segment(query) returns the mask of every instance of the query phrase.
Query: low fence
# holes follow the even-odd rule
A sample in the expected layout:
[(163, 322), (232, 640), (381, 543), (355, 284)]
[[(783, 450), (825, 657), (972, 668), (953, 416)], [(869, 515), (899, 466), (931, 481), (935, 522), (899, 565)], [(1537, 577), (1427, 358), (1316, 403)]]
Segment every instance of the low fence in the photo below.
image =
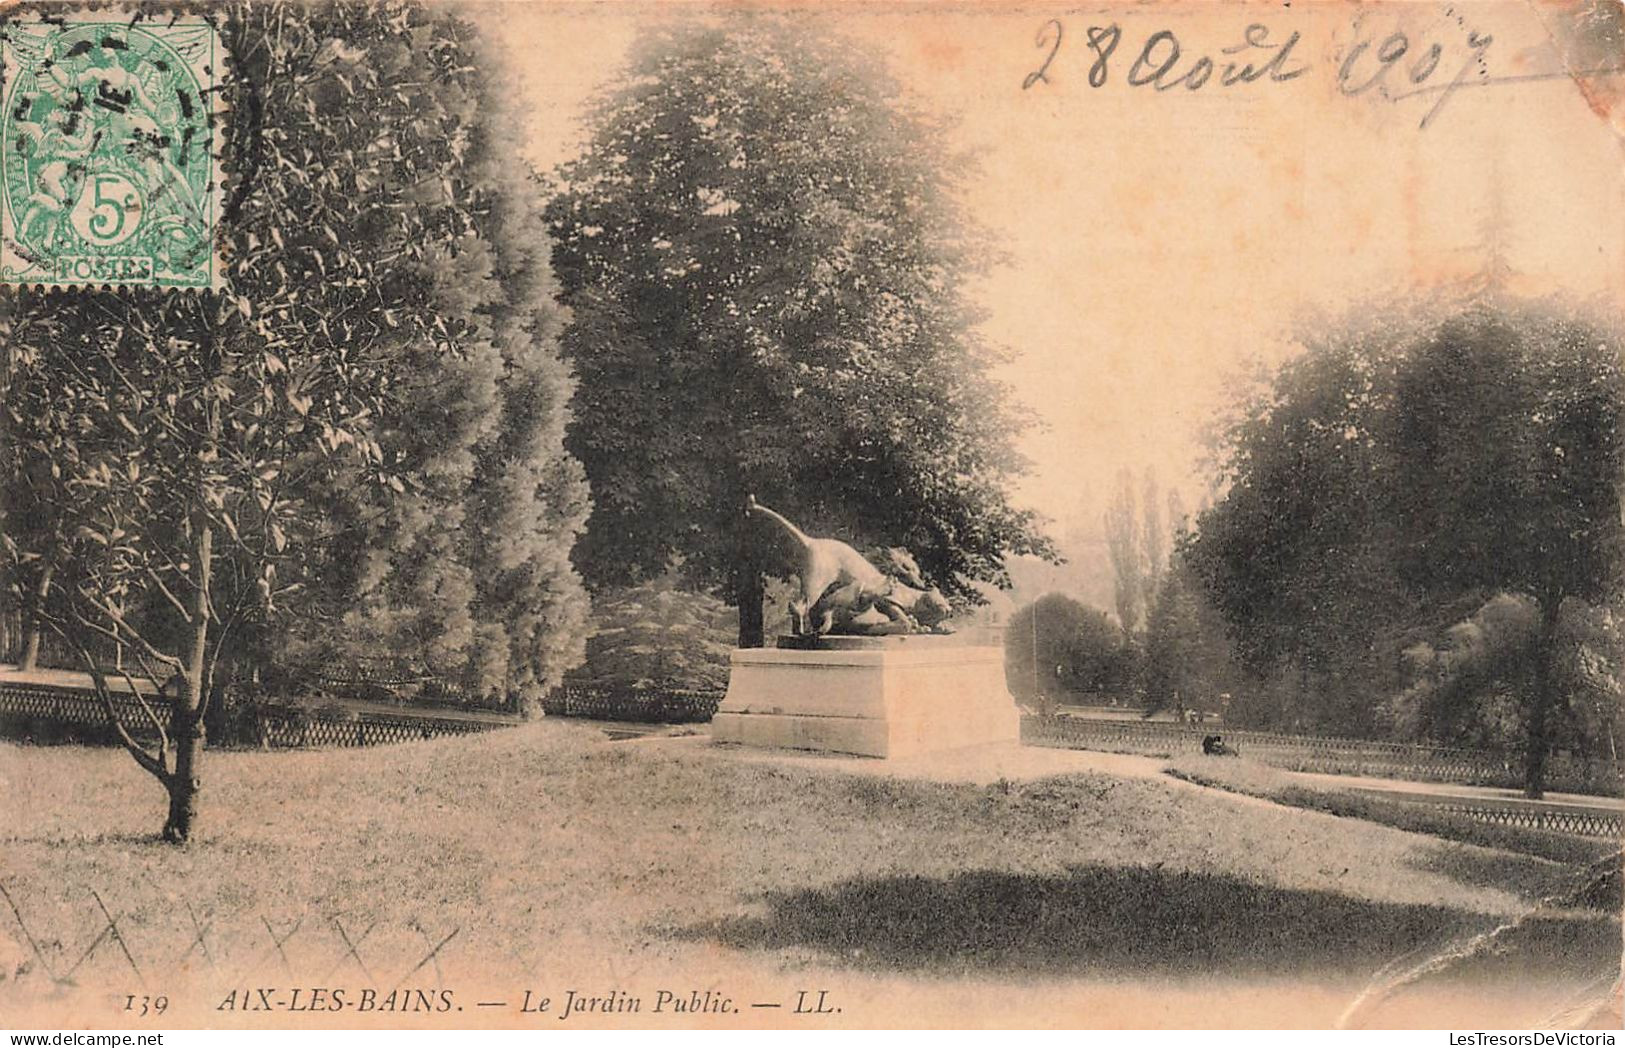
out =
[(720, 690), (646, 689), (567, 684), (554, 690), (541, 704), (545, 715), (634, 722), (687, 723), (709, 722), (724, 696)]
[[(339, 706), (301, 707), (255, 700), (239, 700), (229, 704), (219, 717), (211, 717), (211, 744), (278, 748), (366, 746), (480, 732), (519, 723), (517, 718), (496, 715), (447, 717), (430, 713), (361, 710)], [(0, 682), (0, 735), (33, 741), (117, 744), (117, 733), (107, 721), (102, 702), (93, 692), (71, 687)], [(120, 691), (112, 699), (119, 721), (131, 735), (146, 742), (156, 739), (157, 731), (139, 699)], [(167, 731), (170, 713), (166, 702), (149, 701), (152, 712)]]
[(519, 718), (449, 718), (428, 713), (385, 713), (353, 710), (334, 706), (310, 708), (252, 703), (237, 712), (232, 738), (237, 745), (255, 745), (265, 748), (360, 747), (483, 732), (520, 723)]
[[(107, 722), (103, 706), (94, 693), (74, 688), (32, 684), (4, 683), (0, 685), (0, 735), (30, 741), (56, 743), (118, 744), (117, 734)], [(114, 694), (113, 702), (120, 721), (132, 735), (143, 740), (156, 739), (156, 731), (139, 701), (127, 694)], [(170, 712), (162, 702), (152, 701), (152, 709), (167, 730)]]
[(1485, 798), (1399, 796), (1387, 791), (1360, 790), (1367, 795), (1490, 824), (1617, 840), (1625, 834), (1625, 813), (1586, 806)]
[[(1515, 756), (1483, 751), (1355, 739), (1282, 734), (1133, 720), (1114, 721), (1063, 717), (1024, 717), (1021, 737), (1029, 744), (1161, 755), (1199, 753), (1205, 736), (1221, 733), (1226, 744), (1252, 759), (1288, 770), (1509, 788), (1522, 787), (1522, 764)], [(1625, 763), (1555, 755), (1548, 760), (1546, 782), (1547, 790), (1608, 796), (1625, 795)]]

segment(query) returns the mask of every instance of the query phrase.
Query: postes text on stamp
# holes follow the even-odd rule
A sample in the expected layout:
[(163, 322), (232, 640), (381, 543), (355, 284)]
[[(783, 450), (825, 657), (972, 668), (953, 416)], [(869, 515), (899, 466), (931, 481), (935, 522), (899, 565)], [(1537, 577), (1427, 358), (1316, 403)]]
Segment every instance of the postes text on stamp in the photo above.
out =
[(0, 282), (46, 286), (135, 285), (204, 289), (221, 283), (214, 230), (219, 214), (216, 85), (220, 72), (220, 45), (215, 27), (200, 17), (115, 22), (107, 11), (75, 17), (11, 18), (0, 25), (0, 66), (3, 70), (4, 109), (0, 116)]

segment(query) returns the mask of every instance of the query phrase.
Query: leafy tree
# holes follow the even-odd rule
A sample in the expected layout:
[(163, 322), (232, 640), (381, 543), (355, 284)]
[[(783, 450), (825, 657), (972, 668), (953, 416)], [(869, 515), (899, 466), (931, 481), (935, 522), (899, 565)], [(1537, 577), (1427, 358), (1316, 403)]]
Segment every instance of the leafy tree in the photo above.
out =
[(1326, 676), (1400, 646), (1408, 626), (1446, 609), (1504, 592), (1530, 599), (1540, 614), (1522, 682), (1513, 682), (1523, 717), (1526, 793), (1539, 796), (1552, 739), (1549, 720), (1562, 703), (1559, 685), (1559, 626), (1565, 600), (1595, 605), (1618, 591), (1622, 559), (1620, 487), (1625, 458), (1620, 432), (1622, 388), (1619, 334), (1609, 325), (1532, 308), (1483, 306), (1445, 317), (1344, 329), (1315, 340), (1308, 355), (1283, 369), (1269, 394), (1231, 433), (1230, 490), (1202, 519), (1193, 555), (1209, 591), (1239, 636), (1243, 656), (1257, 670), (1289, 663)]
[[(1200, 581), (1187, 560), (1186, 551), (1191, 540), (1189, 533), (1181, 530), (1148, 615), (1141, 682), (1147, 717), (1162, 709), (1214, 711), (1229, 705), (1224, 697), (1247, 691), (1245, 676), (1234, 661), (1222, 618), (1207, 598)], [(1227, 720), (1232, 719), (1228, 708), (1224, 709)]]
[(1114, 603), (1122, 628), (1131, 634), (1147, 627), (1169, 565), (1169, 542), (1184, 524), (1183, 504), (1177, 490), (1169, 489), (1166, 494), (1167, 519), (1164, 515), (1164, 496), (1154, 468), (1147, 466), (1137, 489), (1133, 472), (1126, 466), (1118, 470), (1112, 495), (1102, 522), (1114, 578)]
[[(532, 377), (549, 374), (547, 358), (522, 344), (537, 337), (537, 259), (521, 246), (493, 247), (486, 236), (518, 208), (494, 173), (501, 139), (485, 128), (489, 82), (474, 59), (471, 27), (412, 5), (264, 3), (217, 10), (225, 49), (234, 57), (226, 100), (236, 114), (222, 253), (232, 261), (231, 292), (181, 295), (159, 290), (76, 291), (70, 299), (22, 290), (5, 299), (3, 386), (7, 489), (25, 486), (62, 521), (40, 529), (7, 513), (2, 537), (9, 577), (49, 549), (57, 572), (44, 608), (49, 625), (78, 649), (111, 718), (117, 720), (96, 638), (124, 646), (150, 684), (168, 686), (168, 723), (147, 705), (155, 751), (118, 726), (125, 747), (169, 792), (164, 838), (183, 843), (194, 829), (206, 711), (228, 646), (263, 631), (279, 610), (305, 599), (333, 565), (325, 550), (357, 522), (332, 510), (363, 502), (340, 492), (363, 485), (380, 506), (402, 514), (408, 491), (461, 465), (413, 460), (410, 428), (435, 399), (413, 377), (459, 375), (470, 388), (498, 362), (522, 376), (471, 455), (484, 469), (508, 469), (513, 459), (550, 461), (568, 488), (567, 461), (538, 449), (492, 450), (529, 410), (551, 418), (528, 432), (543, 444), (562, 427), (561, 389), (550, 400)], [(560, 550), (552, 558), (557, 606), (536, 611), (568, 626), (569, 584)], [(558, 535), (581, 510), (579, 490), (554, 503)], [(460, 388), (441, 411), (467, 414), (473, 395)], [(517, 470), (510, 483), (522, 485), (538, 472)]]
[(1522, 746), (1528, 729), (1512, 685), (1525, 686), (1539, 636), (1539, 610), (1532, 598), (1500, 593), (1429, 641), (1419, 640), (1402, 651), (1403, 673), (1413, 681), (1395, 699), (1395, 727), (1402, 736), (1430, 739), (1444, 744), (1514, 750)]
[(555, 264), (572, 317), (563, 344), (581, 379), (566, 445), (585, 465), (596, 501), (576, 559), (591, 585), (604, 588), (658, 575), (680, 557), (687, 576), (707, 587), (731, 587), (743, 644), (761, 643), (761, 579), (742, 505), (752, 493), (811, 532), (913, 550), (926, 577), (950, 595), (975, 602), (972, 580), (1005, 581), (1005, 554), (1050, 551), (1031, 514), (1009, 507), (1005, 485), (1025, 465), (1012, 442), (1027, 423), (989, 372), (1003, 357), (975, 331), (981, 316), (964, 291), (994, 258), (984, 233), (964, 216), (956, 199), (968, 161), (948, 147), (942, 126), (908, 108), (875, 55), (806, 23), (737, 16), (721, 22), (686, 22), (648, 30), (635, 45), (629, 67), (598, 101), (590, 117), (595, 134), (584, 155), (560, 170), (562, 188), (549, 207)]
[(1148, 618), (1145, 645), (1144, 692), (1147, 715), (1161, 709), (1171, 709), (1177, 714), (1189, 708), (1207, 705), (1203, 681), (1197, 665), (1201, 637), (1195, 597), (1184, 584), (1184, 580), (1178, 573), (1169, 573), (1163, 580)]
[(1123, 466), (1117, 473), (1115, 490), (1104, 517), (1104, 525), (1109, 555), (1114, 575), (1114, 599), (1119, 622), (1126, 632), (1132, 633), (1140, 628), (1142, 611), (1146, 605), (1148, 592), (1146, 558), (1143, 546), (1145, 536), (1137, 524), (1139, 517), (1138, 501), (1131, 472)]
[[(50, 487), (40, 478), (31, 478), (25, 471), (17, 447), (0, 449), (7, 456), (6, 467), (0, 477), (3, 493), (0, 498), (6, 532), (30, 537), (25, 548), (19, 548), (17, 557), (9, 564), (7, 592), (0, 593), (0, 607), (15, 609), (22, 627), (21, 645), (18, 655), (18, 669), (24, 672), (34, 671), (38, 663), (45, 610), (58, 565), (64, 557), (69, 543), (67, 523), (59, 507), (40, 497)], [(48, 469), (48, 463), (31, 463), (33, 470)]]
[[(523, 168), (508, 142), (516, 117), (499, 91), (484, 91), (457, 151), (458, 182), (412, 189), (412, 199), (464, 207), (469, 228), (439, 247), (431, 269), (431, 307), (464, 331), (460, 352), (451, 355), (409, 346), (399, 361), (400, 374), (413, 376), (393, 417), (385, 420), (379, 440), (400, 469), (402, 491), (382, 491), (345, 481), (327, 486), (327, 512), (349, 525), (321, 563), (324, 610), (292, 638), (294, 651), (307, 660), (352, 660), (383, 652), (422, 667), (475, 701), (539, 710), (540, 700), (583, 656), (589, 606), (568, 554), (585, 521), (589, 501), (582, 467), (562, 449), (572, 382), (555, 342), (562, 326), (535, 182), (515, 176)], [(341, 619), (342, 631), (324, 628)]]
[(588, 642), (586, 663), (571, 677), (595, 683), (638, 688), (657, 687), (712, 691), (726, 686), (734, 621), (726, 606), (718, 598), (682, 589), (674, 572), (659, 578), (605, 594), (594, 605), (595, 631)]
[(1154, 468), (1148, 467), (1144, 470), (1141, 506), (1142, 549), (1144, 560), (1144, 575), (1142, 579), (1142, 605), (1149, 621), (1150, 611), (1160, 590), (1167, 564), (1168, 538), (1162, 514), (1163, 502), (1160, 488)]
[(1579, 752), (1619, 761), (1625, 729), (1625, 627), (1625, 596), (1616, 596), (1612, 602), (1595, 607), (1572, 600), (1565, 609), (1565, 620), (1559, 626), (1557, 674), (1560, 693), (1568, 696), (1567, 708), (1563, 710), (1567, 737)]
[(1397, 389), (1396, 438), (1405, 451), (1399, 467), (1399, 571), (1411, 590), (1448, 597), (1474, 588), (1527, 594), (1538, 603), (1540, 622), (1526, 698), (1528, 733), (1526, 791), (1538, 796), (1550, 742), (1549, 720), (1562, 701), (1558, 678), (1560, 616), (1566, 599), (1598, 603), (1617, 594), (1625, 552), (1620, 486), (1625, 475), (1625, 439), (1620, 430), (1625, 384), (1619, 335), (1573, 319), (1528, 312), (1519, 314), (1474, 314), (1449, 320), (1417, 347)]
[(1061, 594), (1048, 594), (1012, 614), (1005, 632), (1006, 683), (1017, 698), (1041, 700), (1071, 693), (1118, 693), (1129, 683), (1132, 652), (1126, 645), (1124, 632), (1102, 612)]
[(1290, 661), (1309, 675), (1328, 675), (1344, 651), (1369, 649), (1387, 619), (1386, 613), (1406, 598), (1393, 580), (1392, 551), (1383, 541), (1386, 525), (1382, 481), (1394, 474), (1393, 449), (1383, 439), (1398, 350), (1406, 332), (1397, 327), (1333, 332), (1279, 372), (1272, 386), (1228, 432), (1227, 490), (1222, 499), (1199, 518), (1197, 538), (1191, 549), (1192, 561), (1220, 612), (1234, 625), (1239, 659), (1259, 675)]

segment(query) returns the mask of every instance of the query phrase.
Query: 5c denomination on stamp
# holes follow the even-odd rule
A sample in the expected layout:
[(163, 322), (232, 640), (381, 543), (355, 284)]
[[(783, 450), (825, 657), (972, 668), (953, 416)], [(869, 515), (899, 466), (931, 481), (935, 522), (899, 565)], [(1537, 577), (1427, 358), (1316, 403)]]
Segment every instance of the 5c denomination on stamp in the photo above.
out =
[(206, 289), (221, 284), (215, 232), (219, 211), (217, 80), (220, 73), (220, 44), (215, 27), (201, 17), (114, 20), (113, 12), (95, 12), (77, 16), (12, 17), (0, 25), (0, 65), (4, 78), (4, 109), (0, 116), (0, 282), (52, 286), (138, 285)]

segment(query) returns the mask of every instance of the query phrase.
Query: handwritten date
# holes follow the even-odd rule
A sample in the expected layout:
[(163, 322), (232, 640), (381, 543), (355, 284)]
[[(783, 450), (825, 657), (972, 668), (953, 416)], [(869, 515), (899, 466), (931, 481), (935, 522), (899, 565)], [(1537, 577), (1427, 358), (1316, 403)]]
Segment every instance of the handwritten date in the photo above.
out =
[[(1259, 22), (1246, 25), (1238, 42), (1210, 52), (1190, 49), (1170, 28), (1131, 36), (1116, 22), (1085, 27), (1082, 36), (1088, 86), (1098, 89), (1115, 82), (1159, 92), (1289, 82), (1309, 74), (1311, 67), (1301, 56), (1302, 38), (1297, 30), (1284, 35)], [(1463, 26), (1460, 40), (1413, 39), (1400, 29), (1369, 36), (1358, 30), (1356, 39), (1340, 49), (1332, 64), (1337, 90), (1347, 98), (1369, 94), (1394, 102), (1420, 96), (1434, 97), (1419, 126), (1427, 128), (1453, 93), (1462, 88), (1543, 79), (1548, 75), (1497, 77), (1490, 74), (1486, 57), (1494, 38)], [(1053, 18), (1040, 27), (1035, 44), (1043, 53), (1041, 64), (1023, 79), (1023, 90), (1052, 82), (1052, 71), (1068, 37), (1067, 25)]]
[[(1269, 28), (1256, 22), (1247, 26), (1241, 42), (1221, 49), (1216, 56), (1204, 54), (1191, 58), (1173, 31), (1165, 29), (1148, 34), (1137, 48), (1126, 49), (1123, 55), (1133, 54), (1125, 75), (1127, 85), (1165, 91), (1180, 87), (1195, 92), (1213, 81), (1226, 87), (1266, 79), (1275, 82), (1290, 81), (1308, 72), (1307, 67), (1292, 62), (1292, 54), (1301, 37), (1296, 30), (1279, 43), (1271, 39)], [(1084, 44), (1092, 56), (1087, 74), (1090, 87), (1101, 88), (1111, 79), (1114, 58), (1123, 44), (1124, 32), (1117, 23), (1087, 27)], [(1051, 20), (1039, 31), (1039, 45), (1050, 49), (1041, 66), (1024, 80), (1024, 89), (1041, 82), (1049, 82), (1049, 69), (1061, 47), (1065, 29), (1059, 20)]]

